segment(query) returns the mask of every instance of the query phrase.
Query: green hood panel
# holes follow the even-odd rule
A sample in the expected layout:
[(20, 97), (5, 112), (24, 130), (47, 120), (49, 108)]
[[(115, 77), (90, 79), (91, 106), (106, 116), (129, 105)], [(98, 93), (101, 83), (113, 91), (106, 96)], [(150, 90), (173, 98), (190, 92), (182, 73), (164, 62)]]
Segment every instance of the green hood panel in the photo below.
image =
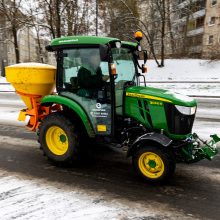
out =
[(156, 101), (160, 101), (175, 104), (173, 105), (178, 105), (190, 107), (196, 106), (197, 104), (196, 100), (190, 97), (180, 94), (172, 92), (168, 90), (166, 90), (150, 87), (146, 87), (137, 86), (133, 87), (129, 87), (126, 91), (126, 96), (134, 97), (138, 98), (142, 98), (151, 99)]

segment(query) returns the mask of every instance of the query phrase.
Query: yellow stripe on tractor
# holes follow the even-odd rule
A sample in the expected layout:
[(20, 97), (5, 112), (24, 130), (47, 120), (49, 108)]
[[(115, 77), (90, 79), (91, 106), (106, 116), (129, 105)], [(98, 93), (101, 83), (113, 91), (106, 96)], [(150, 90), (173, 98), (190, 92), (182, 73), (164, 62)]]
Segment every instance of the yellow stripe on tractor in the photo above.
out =
[(144, 98), (148, 99), (161, 101), (166, 102), (172, 103), (173, 102), (167, 99), (162, 98), (154, 96), (141, 94), (137, 93), (134, 93), (126, 92), (126, 96), (140, 98)]

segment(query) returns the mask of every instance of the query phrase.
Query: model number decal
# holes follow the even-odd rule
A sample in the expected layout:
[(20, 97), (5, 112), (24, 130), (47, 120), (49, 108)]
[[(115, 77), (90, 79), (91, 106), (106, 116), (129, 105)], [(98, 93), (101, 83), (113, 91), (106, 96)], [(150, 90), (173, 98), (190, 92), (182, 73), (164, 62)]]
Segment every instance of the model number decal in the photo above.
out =
[(150, 105), (155, 105), (162, 106), (164, 104), (162, 102), (150, 101)]

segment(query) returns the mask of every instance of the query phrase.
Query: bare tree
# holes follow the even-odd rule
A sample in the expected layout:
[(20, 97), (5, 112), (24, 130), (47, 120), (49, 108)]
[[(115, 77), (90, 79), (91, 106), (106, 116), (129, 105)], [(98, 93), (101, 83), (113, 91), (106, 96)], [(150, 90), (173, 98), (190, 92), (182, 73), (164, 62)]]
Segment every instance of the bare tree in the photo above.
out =
[[(140, 9), (140, 14), (138, 12), (138, 7), (135, 9), (133, 6), (133, 10), (131, 9), (132, 5), (130, 2), (130, 6), (127, 1), (121, 0), (120, 0), (121, 4), (121, 6), (123, 6), (124, 13), (119, 13), (119, 15), (110, 16), (116, 19), (113, 23), (114, 25), (114, 29), (116, 26), (116, 31), (118, 31), (118, 35), (120, 32), (122, 36), (118, 36), (123, 38), (122, 39), (126, 36), (127, 40), (134, 40), (132, 37), (135, 31), (137, 30), (141, 30), (146, 38), (147, 44), (150, 48), (150, 52), (155, 60), (158, 66), (161, 66), (157, 58), (155, 48), (156, 39), (158, 38), (158, 30), (159, 26), (158, 23), (158, 19), (152, 20), (148, 20), (146, 21), (142, 19), (140, 15), (143, 12)], [(149, 16), (153, 17), (153, 18), (157, 16), (155, 9), (155, 5), (150, 0), (147, 5), (149, 12)], [(138, 6), (138, 1), (136, 3)]]
[(161, 42), (160, 40), (161, 45), (161, 49), (160, 53), (161, 57), (161, 62), (159, 66), (160, 67), (164, 67), (165, 51), (165, 44), (164, 46), (165, 40), (166, 24), (166, 1), (164, 0), (155, 0), (155, 7), (158, 13), (158, 18), (160, 25), (160, 36)]
[(13, 37), (13, 39), (12, 41), (14, 45), (15, 55), (16, 59), (16, 63), (19, 63), (20, 61), (20, 55), (18, 43), (18, 31), (19, 29), (22, 25), (21, 20), (23, 20), (23, 22), (26, 18), (25, 15), (21, 12), (20, 7), (21, 9), (22, 0), (13, 0), (9, 1), (5, 0), (0, 0), (0, 12), (5, 16), (8, 23), (9, 23), (9, 27), (8, 29), (11, 33)]
[[(44, 23), (45, 25), (49, 30), (52, 37), (53, 38), (60, 37), (64, 35), (75, 35), (81, 33), (85, 33), (89, 31), (86, 29), (90, 27), (86, 24), (89, 18), (88, 13), (89, 7), (89, 3), (91, 3), (91, 0), (80, 0), (82, 1), (74, 0), (38, 0), (43, 16)], [(43, 24), (39, 24), (42, 25), (43, 27)]]

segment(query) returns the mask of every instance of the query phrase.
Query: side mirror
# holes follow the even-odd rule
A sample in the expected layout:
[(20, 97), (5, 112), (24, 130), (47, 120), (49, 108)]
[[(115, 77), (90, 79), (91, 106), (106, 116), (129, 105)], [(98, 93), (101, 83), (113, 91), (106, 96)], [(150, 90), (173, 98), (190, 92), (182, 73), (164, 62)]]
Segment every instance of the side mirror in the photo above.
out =
[(145, 50), (141, 50), (143, 51), (138, 51), (138, 59), (140, 60), (144, 60), (144, 65), (147, 61), (148, 57), (147, 51)]
[(109, 49), (107, 45), (101, 45), (99, 46), (100, 52), (100, 57), (101, 61), (108, 62), (108, 53)]

